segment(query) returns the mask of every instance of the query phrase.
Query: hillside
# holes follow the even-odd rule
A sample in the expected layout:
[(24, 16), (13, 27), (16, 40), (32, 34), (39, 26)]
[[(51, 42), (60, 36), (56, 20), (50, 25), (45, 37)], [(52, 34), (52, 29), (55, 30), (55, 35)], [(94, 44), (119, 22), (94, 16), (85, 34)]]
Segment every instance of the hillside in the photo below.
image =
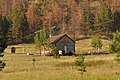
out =
[[(88, 52), (90, 51), (93, 52), (94, 50), (92, 46), (91, 48), (91, 39), (86, 39), (84, 40), (80, 40), (76, 42), (76, 52), (79, 53), (81, 52), (79, 51), (83, 51)], [(109, 47), (110, 41), (106, 40), (102, 40), (103, 44), (103, 46), (101, 50), (102, 51), (109, 51)]]
[(120, 8), (119, 0), (16, 0), (1, 0), (0, 3), (0, 22), (1, 32), (3, 31), (4, 27), (6, 27), (5, 30), (6, 30), (10, 33), (7, 33), (7, 36), (9, 36), (8, 44), (13, 44), (28, 43), (33, 42), (34, 37), (35, 33), (44, 28), (45, 29), (47, 30), (49, 34), (54, 35), (62, 34), (65, 33), (69, 35), (76, 40), (76, 39), (80, 38), (77, 36), (84, 35), (85, 37), (90, 36), (97, 35), (102, 36), (106, 36), (111, 38), (112, 33), (115, 32), (120, 29), (120, 12), (119, 8)]
[[(18, 45), (14, 45), (8, 46), (6, 50), (5, 51), (5, 52), (10, 53), (11, 49), (11, 47), (14, 47), (12, 46), (16, 47), (16, 53), (23, 53), (24, 48), (25, 48), (27, 53), (28, 52), (36, 53), (37, 49), (36, 51), (35, 44), (20, 44)], [(78, 53), (79, 55), (80, 51), (86, 51), (84, 52), (93, 51), (95, 50), (91, 47), (91, 40), (89, 39), (86, 39), (82, 40), (76, 41), (76, 53)], [(109, 46), (110, 41), (105, 40), (101, 40), (103, 41), (103, 46), (101, 50), (102, 51), (107, 51), (110, 49), (108, 48)]]

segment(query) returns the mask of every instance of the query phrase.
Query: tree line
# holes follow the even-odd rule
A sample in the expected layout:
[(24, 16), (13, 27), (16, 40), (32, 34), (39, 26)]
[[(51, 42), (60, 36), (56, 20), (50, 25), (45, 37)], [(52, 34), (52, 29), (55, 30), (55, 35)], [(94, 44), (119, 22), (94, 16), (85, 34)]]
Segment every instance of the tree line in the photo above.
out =
[[(16, 0), (0, 0), (0, 22), (4, 23), (6, 24), (0, 24), (1, 31), (2, 31), (2, 27), (6, 26), (9, 28), (4, 28), (7, 32), (8, 34), (7, 35), (8, 43), (11, 44), (16, 44), (26, 42), (33, 42), (35, 32), (41, 29), (45, 29), (47, 30), (49, 34), (54, 35), (65, 33), (69, 35), (75, 40), (80, 38), (82, 36), (81, 35), (86, 38), (92, 36), (103, 36), (108, 37), (110, 38), (113, 32), (117, 32), (115, 31), (120, 30), (120, 18), (119, 1), (117, 0), (71, 0)], [(3, 36), (3, 34), (0, 35)]]

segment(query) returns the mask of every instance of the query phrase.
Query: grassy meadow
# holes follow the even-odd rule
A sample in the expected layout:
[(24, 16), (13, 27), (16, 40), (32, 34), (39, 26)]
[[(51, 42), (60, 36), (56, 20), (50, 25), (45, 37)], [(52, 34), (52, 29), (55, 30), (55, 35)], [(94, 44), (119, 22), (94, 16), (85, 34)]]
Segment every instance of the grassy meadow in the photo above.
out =
[[(79, 70), (78, 72), (78, 68), (79, 67), (75, 66), (74, 62), (76, 57), (72, 56), (63, 56), (59, 59), (55, 59), (51, 56), (32, 56), (34, 55), (28, 56), (24, 54), (12, 54), (6, 53), (3, 59), (7, 64), (7, 65), (0, 73), (0, 80), (120, 80), (120, 64), (119, 64), (114, 60), (115, 54), (105, 55), (98, 55), (86, 56), (85, 63), (87, 72), (82, 75), (81, 75)], [(32, 59), (35, 58), (36, 60), (35, 65), (33, 65)]]
[[(55, 59), (51, 56), (40, 56), (30, 55), (22, 54), (23, 47), (22, 49), (21, 46), (22, 46), (26, 47), (26, 51), (29, 52), (31, 52), (30, 51), (34, 53), (36, 51), (35, 46), (34, 44), (23, 44), (15, 46), (18, 47), (17, 50), (18, 52), (15, 54), (10, 54), (10, 45), (5, 51), (5, 56), (1, 59), (7, 63), (5, 64), (7, 64), (3, 70), (4, 71), (0, 71), (0, 80), (120, 80), (120, 64), (118, 64), (115, 60), (115, 58), (116, 54), (112, 54), (94, 55), (89, 55), (85, 56), (85, 63), (87, 72), (84, 73), (84, 75), (81, 75), (81, 72), (77, 69), (80, 69), (74, 64), (76, 57), (74, 56), (61, 56), (61, 58), (59, 59)], [(88, 51), (92, 49), (88, 43), (91, 41), (89, 40), (83, 40), (79, 41), (78, 41), (76, 46), (78, 51), (78, 52), (84, 50)], [(103, 49), (101, 50), (107, 50), (108, 48), (108, 41), (103, 42), (105, 43)], [(35, 64), (34, 65), (32, 59), (35, 58), (36, 60)]]
[[(91, 47), (91, 39), (83, 39), (85, 40), (80, 40), (76, 42), (76, 53), (80, 53), (80, 51), (87, 51), (85, 52), (92, 51), (90, 52), (96, 51), (92, 48), (94, 47)], [(102, 51), (108, 51), (109, 49), (109, 45), (110, 41), (106, 40), (102, 40), (103, 44), (103, 46), (101, 50)]]
[[(26, 53), (27, 52), (38, 53), (38, 51), (36, 49), (35, 44), (18, 44), (20, 45), (12, 45), (8, 46), (8, 47), (5, 51), (5, 52), (10, 53), (11, 51), (11, 47), (15, 46), (14, 47), (16, 48), (16, 53), (24, 53), (24, 48)], [(86, 39), (82, 40), (76, 41), (76, 53), (78, 53), (78, 54), (82, 51), (86, 51), (86, 52), (90, 51), (94, 51), (94, 50), (91, 46), (91, 40), (89, 39)], [(109, 46), (110, 41), (104, 40), (102, 40), (103, 44), (103, 46), (101, 50), (102, 51), (107, 51), (110, 49), (108, 48)]]

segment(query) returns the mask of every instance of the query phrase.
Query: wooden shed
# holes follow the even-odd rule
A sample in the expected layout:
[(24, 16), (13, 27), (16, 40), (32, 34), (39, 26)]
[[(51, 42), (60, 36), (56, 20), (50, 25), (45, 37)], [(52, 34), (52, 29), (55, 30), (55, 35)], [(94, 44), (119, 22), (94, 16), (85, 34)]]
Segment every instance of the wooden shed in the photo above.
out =
[(58, 49), (62, 51), (62, 55), (71, 55), (75, 53), (75, 41), (68, 36), (69, 35), (63, 34), (61, 35), (51, 36), (50, 39), (51, 44), (58, 48)]

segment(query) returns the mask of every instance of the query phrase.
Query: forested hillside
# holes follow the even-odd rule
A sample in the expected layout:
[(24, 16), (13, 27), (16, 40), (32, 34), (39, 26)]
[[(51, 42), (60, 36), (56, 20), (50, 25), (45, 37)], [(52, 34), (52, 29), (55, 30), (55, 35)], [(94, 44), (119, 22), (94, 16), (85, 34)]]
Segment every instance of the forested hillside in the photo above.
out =
[[(81, 35), (86, 38), (94, 35), (101, 36), (105, 36), (110, 38), (110, 37), (114, 31), (115, 32), (118, 30), (120, 30), (120, 0), (0, 0), (0, 30), (2, 30), (1, 28), (5, 25), (7, 25), (9, 27), (8, 34), (9, 44), (14, 44), (26, 42), (32, 42), (33, 40), (34, 33), (38, 30), (42, 29), (43, 28), (48, 30), (49, 34), (53, 35), (65, 33), (69, 34), (74, 40), (78, 39), (80, 35)], [(1, 24), (5, 22), (7, 24)]]

